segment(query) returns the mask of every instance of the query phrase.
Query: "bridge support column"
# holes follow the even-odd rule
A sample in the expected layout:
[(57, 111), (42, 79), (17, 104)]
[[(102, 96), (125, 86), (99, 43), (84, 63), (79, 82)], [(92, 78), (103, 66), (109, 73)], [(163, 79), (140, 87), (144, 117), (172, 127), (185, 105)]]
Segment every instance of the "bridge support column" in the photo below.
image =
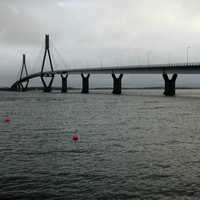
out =
[(62, 82), (62, 87), (61, 91), (62, 93), (66, 93), (67, 91), (67, 82), (68, 74), (63, 75), (65, 74), (61, 74)]
[(18, 84), (15, 84), (11, 86), (11, 91), (19, 91), (19, 89)]
[(171, 79), (169, 79), (168, 75), (164, 73), (163, 76), (165, 83), (165, 89), (163, 94), (166, 96), (174, 96), (175, 94), (175, 86), (176, 80), (178, 75), (177, 74), (173, 74)]
[(16, 91), (20, 92), (21, 90), (21, 84), (17, 84), (16, 88), (15, 92)]
[[(44, 92), (51, 92), (52, 88), (52, 86), (54, 78), (54, 74), (45, 74), (44, 76), (44, 73), (41, 77), (42, 82), (44, 87)], [(51, 78), (48, 84), (45, 82), (44, 77), (51, 77)]]
[(27, 92), (28, 86), (28, 82), (24, 87), (23, 83), (20, 83), (19, 86), (19, 91), (25, 92), (26, 90)]
[(90, 74), (89, 74), (86, 76), (85, 77), (83, 73), (81, 73), (82, 81), (82, 93), (86, 93), (84, 94), (89, 93), (89, 80)]
[(119, 74), (121, 75), (117, 78), (115, 74), (113, 73), (112, 72), (113, 82), (113, 92), (111, 93), (116, 94), (121, 94), (121, 82), (123, 75), (124, 74)]
[[(20, 76), (20, 81), (22, 79), (23, 75), (23, 74), (25, 71), (25, 75), (28, 76), (28, 73), (26, 63), (26, 56), (27, 55), (23, 54), (23, 61), (22, 68)], [(28, 79), (25, 83), (24, 85), (23, 82), (20, 82), (21, 90), (19, 91), (24, 91), (22, 92), (27, 91), (29, 82), (29, 81)]]

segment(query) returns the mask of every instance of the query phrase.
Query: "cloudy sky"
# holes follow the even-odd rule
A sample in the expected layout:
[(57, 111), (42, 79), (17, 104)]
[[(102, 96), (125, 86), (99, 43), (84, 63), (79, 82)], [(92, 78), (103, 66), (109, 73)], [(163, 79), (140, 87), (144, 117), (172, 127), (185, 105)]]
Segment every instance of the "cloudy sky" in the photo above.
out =
[(0, 86), (5, 86), (11, 84), (16, 77), (21, 64), (21, 54), (26, 52), (27, 56), (28, 71), (33, 72), (38, 71), (41, 66), (44, 44), (44, 36), (46, 33), (50, 34), (53, 60), (55, 69), (92, 66), (101, 66), (135, 64), (145, 64), (149, 61), (151, 63), (186, 62), (186, 50), (189, 46), (189, 59), (192, 63), (200, 61), (200, 0), (93, 0), (6, 0), (0, 0)]

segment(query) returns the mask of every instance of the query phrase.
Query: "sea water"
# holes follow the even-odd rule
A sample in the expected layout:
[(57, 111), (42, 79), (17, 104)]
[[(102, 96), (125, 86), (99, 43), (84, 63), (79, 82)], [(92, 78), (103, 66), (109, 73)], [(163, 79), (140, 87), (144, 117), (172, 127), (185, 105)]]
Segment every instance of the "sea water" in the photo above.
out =
[[(177, 90), (177, 97), (164, 97), (161, 90), (124, 90), (122, 95), (112, 95), (110, 91), (92, 91), (87, 95), (76, 92), (70, 92), (62, 95), (60, 92), (44, 93), (40, 91), (20, 93), (14, 92), (0, 92), (0, 199), (47, 199), (51, 200), (58, 199), (92, 200), (101, 199), (200, 199), (200, 90)], [(80, 139), (76, 144), (72, 140), (72, 133), (76, 128)], [(4, 118), (8, 116), (12, 119), (9, 123), (4, 123)]]

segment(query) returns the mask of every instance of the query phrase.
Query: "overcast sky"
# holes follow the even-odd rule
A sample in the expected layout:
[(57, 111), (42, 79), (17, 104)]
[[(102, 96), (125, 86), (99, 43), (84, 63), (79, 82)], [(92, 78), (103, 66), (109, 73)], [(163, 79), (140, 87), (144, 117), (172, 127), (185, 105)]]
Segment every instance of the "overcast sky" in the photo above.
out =
[(44, 47), (44, 36), (46, 33), (50, 34), (53, 60), (55, 69), (70, 67), (101, 66), (132, 64), (146, 64), (149, 56), (149, 63), (186, 62), (186, 50), (190, 45), (189, 54), (189, 60), (193, 62), (200, 61), (200, 0), (33, 0), (0, 0), (0, 85), (10, 84), (10, 78), (8, 74), (14, 79), (20, 67), (22, 53), (27, 53), (27, 58), (28, 70), (32, 72), (40, 70), (43, 54), (42, 47)]

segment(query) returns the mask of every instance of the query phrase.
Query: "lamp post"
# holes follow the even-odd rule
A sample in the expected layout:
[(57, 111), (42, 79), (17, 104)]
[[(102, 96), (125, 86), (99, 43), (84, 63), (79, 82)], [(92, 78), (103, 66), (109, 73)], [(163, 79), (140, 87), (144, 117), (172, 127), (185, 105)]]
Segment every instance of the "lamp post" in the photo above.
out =
[(171, 59), (171, 55), (168, 51), (168, 63), (170, 66)]
[(151, 64), (150, 63), (150, 56), (152, 53), (152, 51), (149, 51), (146, 53), (147, 57), (147, 65)]
[(187, 62), (187, 66), (189, 63), (189, 49), (192, 47), (188, 46), (187, 46), (186, 50)]
[(103, 62), (104, 61), (100, 60), (100, 67), (103, 68)]
[(140, 61), (140, 56), (138, 54), (137, 59), (137, 64), (140, 65), (141, 64)]

